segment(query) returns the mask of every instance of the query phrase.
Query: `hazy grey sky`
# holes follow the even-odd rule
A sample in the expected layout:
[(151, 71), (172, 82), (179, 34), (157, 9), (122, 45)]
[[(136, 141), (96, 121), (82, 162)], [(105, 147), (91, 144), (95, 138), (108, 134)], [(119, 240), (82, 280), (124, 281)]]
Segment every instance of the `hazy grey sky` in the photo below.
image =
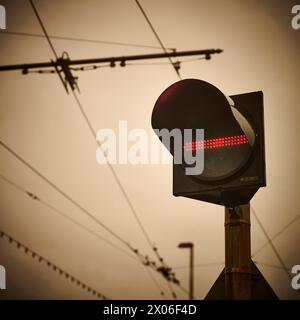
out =
[[(291, 28), (291, 9), (295, 1), (260, 1), (140, 0), (166, 47), (182, 50), (222, 48), (225, 52), (210, 59), (182, 64), (181, 78), (198, 78), (212, 83), (228, 95), (263, 90), (265, 99), (265, 121), (267, 176), (267, 187), (260, 190), (251, 202), (271, 238), (299, 214), (299, 154), (299, 126), (300, 30), (296, 31)], [(47, 177), (140, 251), (154, 257), (122, 194), (107, 167), (96, 164), (96, 145), (72, 96), (66, 94), (57, 76), (33, 74), (25, 76), (18, 72), (0, 73), (0, 138)], [(160, 299), (159, 292), (143, 266), (25, 195), (0, 179), (0, 225), (1, 229), (112, 299)], [(202, 266), (195, 269), (195, 297), (204, 298), (223, 267), (224, 255), (224, 209), (220, 206), (172, 196), (172, 165), (115, 165), (115, 169), (150, 236), (169, 265), (175, 267), (188, 266), (188, 252), (177, 249), (178, 242), (189, 241), (195, 242), (195, 263)], [(107, 68), (79, 73), (80, 98), (95, 130), (103, 128), (117, 128), (119, 120), (127, 120), (130, 128), (142, 128), (151, 132), (150, 118), (153, 106), (161, 91), (179, 79), (170, 65)], [(62, 1), (35, 0), (49, 34), (55, 35), (159, 46), (134, 0), (66, 0)], [(7, 291), (0, 291), (0, 297), (29, 298), (93, 298), (43, 264), (36, 261), (6, 241), (0, 239), (0, 264), (6, 266), (8, 279)], [(121, 246), (116, 240), (6, 151), (0, 146), (0, 173), (40, 197), (105, 238)], [(47, 61), (54, 58), (45, 39), (0, 33), (0, 65)], [(58, 40), (52, 40), (59, 54), (66, 50), (73, 59), (161, 52), (153, 49)], [(253, 258), (280, 298), (300, 298), (291, 287), (290, 282), (270, 247), (266, 246)], [(7, 11), (7, 31), (43, 33), (27, 0), (1, 1)], [(300, 262), (300, 218), (273, 241), (289, 269)], [(267, 241), (252, 215), (252, 253)], [(188, 268), (175, 268), (176, 274), (184, 287), (188, 287)], [(166, 283), (160, 275), (152, 273), (167, 297), (171, 297)], [(185, 299), (187, 295), (174, 287), (179, 298)]]

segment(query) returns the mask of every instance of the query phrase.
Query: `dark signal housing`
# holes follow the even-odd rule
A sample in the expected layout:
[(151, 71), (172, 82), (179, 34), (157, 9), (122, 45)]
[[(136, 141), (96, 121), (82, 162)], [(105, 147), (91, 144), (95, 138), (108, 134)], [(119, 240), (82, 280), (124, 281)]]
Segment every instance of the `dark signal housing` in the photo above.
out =
[[(187, 142), (182, 146), (184, 153), (202, 150), (204, 157), (204, 169), (200, 175), (186, 175), (186, 167), (191, 166), (183, 161), (182, 164), (173, 164), (173, 195), (186, 197), (227, 206), (235, 206), (249, 202), (258, 189), (266, 185), (264, 141), (263, 95), (261, 91), (231, 96), (231, 101), (217, 88), (205, 81), (193, 79), (186, 79), (175, 83), (165, 90), (157, 100), (152, 113), (152, 129), (180, 129), (183, 133), (184, 129), (204, 129), (204, 139), (200, 141), (194, 140)], [(166, 146), (174, 157), (174, 150)]]
[[(244, 117), (248, 120), (255, 132), (255, 143), (251, 149), (251, 153), (245, 162), (240, 166), (227, 175), (221, 177), (215, 176), (214, 179), (206, 179), (202, 176), (186, 176), (183, 167), (177, 164), (173, 164), (173, 196), (181, 196), (227, 206), (233, 206), (248, 203), (260, 187), (266, 186), (265, 153), (264, 134), (263, 97), (263, 93), (260, 91), (250, 93), (235, 95), (231, 97), (235, 103), (235, 106)], [(197, 141), (184, 145), (185, 150), (195, 150), (198, 148), (204, 148), (206, 153), (213, 157), (213, 153), (222, 151), (225, 152), (234, 152), (234, 148), (239, 148), (250, 143), (245, 135), (227, 137), (226, 144), (224, 138), (208, 139), (197, 143)]]

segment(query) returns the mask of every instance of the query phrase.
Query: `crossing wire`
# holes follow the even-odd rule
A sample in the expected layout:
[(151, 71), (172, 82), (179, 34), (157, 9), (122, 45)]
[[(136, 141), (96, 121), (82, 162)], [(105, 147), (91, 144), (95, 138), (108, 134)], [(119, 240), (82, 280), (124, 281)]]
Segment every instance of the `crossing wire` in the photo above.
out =
[[(133, 205), (126, 191), (114, 169), (111, 164), (107, 162), (109, 168), (117, 184), (136, 220), (150, 247), (153, 248), (153, 244), (146, 230), (141, 222)], [(78, 97), (76, 93), (72, 89), (73, 96), (77, 104), (82, 115), (86, 122), (93, 137), (94, 141), (96, 141), (97, 145), (101, 148), (100, 142), (96, 140), (96, 133)], [(36, 15), (45, 35), (50, 46), (56, 58), (57, 56), (56, 51), (49, 37), (45, 27), (40, 16), (39, 15), (38, 11), (33, 2), (33, 0), (29, 0), (30, 3)], [(111, 229), (107, 231), (114, 234)], [(124, 239), (118, 239), (120, 240), (124, 243)], [(94, 221), (96, 219), (92, 216)], [(101, 223), (102, 227), (104, 225)], [(108, 228), (105, 226), (106, 230)], [(116, 234), (114, 235), (119, 237)]]
[[(271, 241), (274, 242), (274, 240), (284, 232), (292, 225), (297, 221), (300, 219), (300, 215), (298, 215), (287, 224), (271, 238)], [(268, 241), (258, 249), (252, 254), (253, 257), (257, 255), (262, 250), (267, 246), (269, 245), (270, 241)]]
[(44, 175), (36, 169), (29, 163), (19, 155), (6, 144), (1, 140), (0, 141), (0, 145), (20, 161), (32, 171), (48, 184), (65, 198), (68, 200), (88, 216), (95, 222), (103, 228), (114, 237), (118, 240), (125, 245), (130, 247), (131, 248), (130, 244), (117, 234), (110, 228), (101, 221), (95, 217), (95, 216), (76, 201), (54, 183), (50, 180)]
[(283, 259), (274, 245), (266, 230), (263, 225), (255, 211), (251, 205), (251, 210), (262, 231), (267, 239), (273, 251), (276, 256), (282, 267), (285, 271), (288, 277), (291, 279), (291, 275)]
[(33, 200), (38, 202), (49, 209), (81, 228), (96, 237), (100, 240), (106, 243), (115, 249), (129, 257), (137, 261), (136, 257), (130, 254), (126, 251), (112, 242), (108, 240), (79, 222), (74, 219), (67, 214), (58, 209), (32, 192), (27, 190), (18, 184), (9, 179), (1, 174), (0, 175), (0, 179), (1, 179), (29, 197)]
[[(107, 164), (113, 176), (113, 177), (117, 184), (129, 207), (135, 218), (147, 241), (151, 248), (152, 248), (153, 244), (146, 230), (138, 216), (138, 215), (128, 195), (117, 174), (115, 170), (108, 160)], [(95, 140), (98, 147), (99, 147), (105, 157), (105, 153), (102, 149), (101, 143), (97, 140), (96, 139), (96, 133), (83, 107), (75, 91), (72, 91), (73, 95), (82, 115), (86, 122), (92, 135)]]
[[(153, 244), (145, 228), (141, 222), (134, 207), (113, 167), (108, 163), (111, 171), (117, 183), (135, 218), (137, 222), (149, 245), (154, 252), (162, 266), (166, 269), (166, 265), (161, 257), (158, 253), (157, 248)], [(123, 239), (115, 233), (98, 219), (89, 212), (70, 197), (62, 190), (59, 188), (48, 179), (42, 175), (23, 159), (23, 163), (25, 163), (36, 173), (76, 206), (80, 208), (84, 212), (92, 219), (103, 227), (107, 231), (119, 240), (128, 246), (132, 249), (132, 247)], [(36, 7), (33, 2), (33, 0), (29, 0), (30, 3), (38, 20), (56, 59), (58, 59), (58, 56), (44, 25)], [(95, 140), (96, 134), (92, 126), (76, 93), (72, 90), (73, 95), (82, 114), (92, 134)], [(15, 155), (17, 156), (15, 153), (6, 146), (7, 150), (11, 151)], [(171, 290), (173, 297), (176, 297), (176, 294)], [(166, 279), (170, 288), (171, 288), (171, 285), (167, 279)], [(98, 141), (96, 141), (99, 147), (101, 147)], [(22, 158), (18, 157), (20, 161)], [(2, 143), (3, 147), (5, 145)]]
[[(144, 236), (148, 244), (158, 259), (158, 261), (162, 264), (164, 268), (168, 268), (163, 259), (158, 252), (157, 248), (156, 248), (151, 240), (149, 235), (139, 217), (135, 208), (126, 191), (115, 170), (108, 160), (107, 165), (111, 173), (130, 209)], [(102, 145), (99, 141), (95, 139), (96, 137), (96, 133), (80, 101), (78, 96), (74, 90), (71, 91), (82, 115), (85, 120), (92, 135), (97, 145), (100, 149), (105, 158), (105, 153), (102, 149)], [(176, 294), (172, 288), (171, 284), (167, 279), (167, 282), (173, 297), (176, 298)]]
[[(112, 165), (107, 160), (107, 164), (110, 171), (130, 209), (145, 238), (149, 245), (152, 250), (165, 270), (169, 269), (162, 258), (159, 254), (157, 248), (153, 244), (150, 237), (140, 219), (135, 208), (117, 174)], [(96, 139), (96, 133), (89, 119), (78, 96), (74, 90), (72, 91), (73, 96), (82, 115), (86, 122), (95, 142), (102, 152), (105, 157), (105, 154), (102, 149), (101, 143)], [(32, 6), (40, 24), (43, 30), (49, 44), (56, 58), (57, 54), (51, 41), (49, 37), (45, 27), (40, 16), (39, 15), (38, 11), (33, 2), (33, 0), (29, 0)], [(176, 297), (175, 291), (171, 290), (172, 296)], [(172, 288), (171, 284), (170, 284), (168, 279), (166, 279), (168, 283), (169, 288)], [(164, 49), (165, 53), (166, 51), (165, 47)]]
[[(161, 49), (161, 47), (155, 46), (138, 44), (122, 42), (107, 41), (103, 40), (91, 39), (72, 37), (63, 36), (49, 35), (50, 40), (51, 39), (62, 40), (79, 42), (86, 43), (93, 43), (111, 45), (121, 46), (132, 47), (140, 48), (157, 49)], [(7, 30), (3, 31), (1, 30), (0, 34), (16, 35), (19, 36), (30, 37), (45, 38), (44, 34), (31, 33), (27, 32), (9, 31)], [(167, 48), (168, 51), (173, 51), (176, 49), (172, 48)]]
[[(136, 3), (142, 14), (147, 22), (153, 33), (160, 45), (162, 49), (166, 54), (167, 52), (167, 51), (164, 45), (154, 27), (146, 13), (142, 6), (138, 0), (135, 0)], [(169, 56), (168, 59), (169, 61), (176, 73), (179, 78), (180, 80), (181, 78), (181, 77), (178, 69), (175, 64)], [(170, 282), (168, 285), (174, 299), (176, 299), (177, 298), (175, 293)], [(162, 260), (161, 258), (158, 254), (157, 250), (154, 250), (155, 253), (160, 261), (162, 262)], [(166, 264), (165, 267), (167, 267)]]
[(42, 29), (50, 47), (56, 59), (58, 59), (58, 55), (52, 43), (45, 27), (40, 16), (33, 2), (33, 0), (29, 0), (29, 1), (34, 12), (37, 18)]
[[(101, 236), (97, 233), (78, 222), (65, 213), (43, 200), (35, 194), (25, 189), (18, 184), (12, 181), (1, 174), (0, 175), (0, 179), (1, 179), (15, 188), (28, 196), (32, 199), (39, 202), (46, 207), (47, 207), (61, 216), (75, 224), (85, 230), (99, 239), (104, 242), (111, 246), (120, 252), (140, 263), (141, 261), (144, 265), (144, 256), (137, 254), (138, 258), (138, 259), (110, 241)], [(148, 272), (150, 277), (159, 291), (163, 298), (165, 298), (165, 295), (163, 291), (160, 287), (158, 283), (147, 267), (146, 269)]]
[[(95, 222), (103, 228), (114, 237), (129, 248), (138, 258), (140, 262), (145, 266), (145, 256), (144, 256), (128, 242), (122, 238), (122, 237), (115, 233), (112, 229), (105, 225), (102, 221), (98, 219), (89, 211), (72, 198), (44, 175), (36, 169), (29, 163), (8, 146), (0, 139), (0, 145), (10, 153), (27, 167), (53, 188), (65, 198), (68, 200), (84, 213), (87, 215)], [(37, 197), (32, 193), (27, 194), (32, 197), (36, 200)], [(27, 191), (21, 187), (20, 187), (20, 191), (21, 190), (25, 192)], [(12, 184), (19, 188), (19, 186), (12, 182)], [(2, 176), (4, 181), (6, 178)], [(160, 289), (160, 294), (162, 291)]]
[[(141, 12), (147, 22), (153, 33), (155, 37), (159, 43), (162, 49), (166, 54), (167, 52), (167, 50), (160, 38), (154, 27), (146, 13), (142, 6), (138, 0), (135, 0), (135, 1)], [(179, 78), (180, 80), (181, 78), (181, 77), (178, 69), (176, 68), (174, 63), (170, 57), (168, 59), (170, 63), (174, 69), (176, 73)]]
[[(268, 241), (268, 242), (270, 245), (280, 264), (287, 275), (289, 279), (292, 279), (292, 276), (287, 266), (284, 261), (279, 252), (276, 248), (263, 225), (258, 216), (256, 212), (252, 206), (250, 206), (250, 208), (255, 218), (261, 229)], [(297, 293), (300, 297), (300, 291), (298, 290), (296, 290)]]

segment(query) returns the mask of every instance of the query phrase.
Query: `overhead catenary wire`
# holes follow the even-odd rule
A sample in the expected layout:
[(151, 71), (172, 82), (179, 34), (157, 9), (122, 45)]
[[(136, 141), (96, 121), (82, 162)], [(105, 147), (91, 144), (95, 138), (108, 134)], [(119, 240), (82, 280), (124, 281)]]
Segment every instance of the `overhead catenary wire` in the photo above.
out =
[(181, 285), (178, 285), (178, 288), (187, 295), (189, 295), (189, 291)]
[[(29, 0), (29, 2), (43, 31), (49, 45), (56, 59), (57, 62), (59, 59), (58, 55), (52, 43), (45, 27), (39, 14), (37, 9), (34, 4), (33, 0)], [(54, 67), (58, 76), (60, 79), (60, 80), (67, 91), (67, 86), (66, 81), (64, 81), (60, 72), (57, 65), (54, 65)], [(76, 85), (76, 81), (74, 78), (75, 83), (71, 85), (71, 81), (69, 79), (69, 82), (71, 86)], [(28, 72), (28, 70), (23, 70), (23, 74), (24, 73)], [(53, 62), (52, 60), (51, 63)]]
[(167, 284), (171, 293), (173, 299), (177, 300), (177, 296), (170, 282), (168, 281), (167, 280)]
[[(114, 237), (129, 248), (138, 258), (142, 265), (147, 266), (146, 260), (149, 260), (136, 249), (131, 246), (130, 243), (125, 240), (117, 234), (104, 224), (98, 219), (93, 216), (93, 214), (86, 209), (62, 190), (45, 176), (36, 169), (24, 159), (9, 147), (2, 141), (0, 139), (0, 145), (27, 167), (53, 188), (65, 198), (68, 200), (84, 213), (88, 215), (95, 222), (103, 228)], [(149, 263), (150, 267), (157, 271), (155, 267), (155, 263), (151, 262), (153, 263)], [(34, 194), (30, 193), (30, 197), (34, 197)], [(21, 187), (20, 191), (21, 190), (27, 191)], [(14, 185), (17, 187), (19, 185)]]
[[(158, 66), (165, 65), (169, 65), (169, 62), (136, 62), (134, 63), (126, 63), (126, 66), (153, 66), (157, 65)], [(181, 60), (178, 60), (172, 63), (180, 65), (186, 63), (195, 62), (197, 61), (206, 59), (207, 61), (207, 57), (199, 57), (197, 58)]]
[[(155, 37), (159, 43), (162, 49), (166, 54), (167, 52), (166, 48), (164, 45), (162, 41), (159, 36), (150, 20), (142, 6), (139, 1), (140, 0), (135, 0), (135, 1), (141, 12), (147, 22), (153, 33)], [(181, 78), (179, 71), (179, 68), (177, 68), (171, 58), (172, 57), (168, 57), (169, 61), (176, 73), (180, 80)]]
[[(137, 249), (133, 248), (128, 241), (125, 240), (111, 229), (111, 228), (106, 225), (100, 220), (95, 217), (92, 213), (82, 206), (65, 192), (54, 183), (50, 180), (44, 175), (36, 169), (29, 163), (13, 150), (6, 144), (1, 140), (0, 141), (0, 145), (27, 167), (36, 174), (43, 180), (74, 205), (94, 221), (115, 238), (123, 244), (125, 245), (132, 251), (136, 254), (138, 253), (139, 256), (141, 256)], [(21, 188), (19, 189), (25, 192), (26, 192), (26, 190)], [(15, 184), (14, 185), (19, 188), (19, 186)], [(30, 193), (31, 197), (34, 194)], [(8, 181), (10, 180), (6, 179), (8, 183)]]
[[(272, 242), (284, 232), (292, 225), (297, 221), (300, 219), (300, 215), (298, 215), (293, 219), (281, 229), (272, 237), (270, 239)], [(252, 257), (256, 256), (259, 252), (261, 252), (264, 248), (270, 244), (270, 241), (267, 241), (267, 242), (257, 249), (252, 255)]]
[[(167, 271), (168, 268), (164, 262), (164, 261), (158, 252), (157, 247), (153, 243), (150, 238), (150, 237), (140, 219), (127, 193), (116, 172), (108, 160), (107, 164), (120, 190), (130, 209), (143, 234), (150, 247), (157, 257), (159, 261)], [(94, 139), (95, 139), (96, 133), (80, 101), (78, 96), (74, 90), (72, 93), (82, 114), (82, 115), (85, 120)], [(170, 281), (167, 280), (169, 287), (173, 297), (177, 297), (171, 286)], [(95, 140), (98, 146), (102, 152), (105, 157), (106, 157), (105, 153), (102, 149), (101, 143), (97, 140)]]
[(29, 2), (35, 14), (37, 19), (38, 19), (40, 25), (51, 49), (56, 59), (58, 59), (58, 55), (51, 41), (46, 29), (38, 12), (33, 2), (33, 0), (29, 0)]
[[(108, 168), (109, 168), (113, 176), (113, 177), (117, 184), (129, 207), (135, 218), (147, 241), (151, 248), (153, 247), (153, 244), (146, 230), (138, 216), (138, 215), (127, 193), (116, 172), (112, 165), (111, 165), (109, 161), (107, 161)], [(73, 95), (82, 115), (85, 120), (92, 135), (95, 140), (97, 145), (105, 156), (105, 154), (103, 150), (102, 151), (101, 143), (97, 140), (96, 139), (96, 133), (80, 101), (78, 95), (74, 92), (76, 91), (72, 91)]]
[[(167, 53), (166, 47), (165, 47), (160, 38), (153, 25), (147, 15), (145, 11), (138, 0), (135, 0), (135, 1), (141, 12), (147, 22), (153, 33), (160, 45), (165, 54), (166, 53)], [(168, 59), (169, 61), (176, 73), (179, 78), (180, 80), (181, 78), (179, 71), (180, 65), (175, 65), (170, 56)], [(161, 263), (162, 263), (165, 268), (167, 269), (167, 267), (164, 263), (161, 257), (158, 253), (157, 248), (153, 247), (153, 245), (150, 245)], [(178, 298), (172, 288), (171, 284), (168, 281), (169, 288), (171, 292), (174, 299)]]
[[(110, 41), (94, 39), (91, 39), (76, 37), (61, 36), (55, 35), (48, 35), (49, 39), (72, 41), (86, 43), (90, 43), (101, 44), (117, 46), (132, 47), (138, 48), (153, 49), (159, 49), (160, 51), (161, 47), (160, 46), (156, 46), (140, 44), (123, 42)], [(0, 30), (0, 35), (3, 34), (20, 36), (29, 37), (45, 38), (45, 34), (41, 34), (26, 32), (12, 31), (4, 30)], [(168, 51), (173, 51), (176, 49), (174, 48), (167, 48)]]
[[(114, 169), (111, 164), (107, 161), (108, 166), (114, 178), (130, 209), (144, 236), (150, 247), (157, 257), (159, 261), (162, 265), (162, 268), (156, 270), (162, 270), (162, 274), (167, 281), (170, 288), (171, 288), (170, 282), (170, 273), (166, 276), (165, 272), (171, 270), (169, 267), (167, 267), (162, 258), (159, 254), (157, 248), (153, 244), (146, 230), (138, 216), (138, 215), (126, 191)], [(87, 124), (92, 135), (94, 140), (103, 153), (104, 156), (106, 157), (101, 147), (100, 142), (96, 138), (96, 133), (82, 105), (77, 94), (75, 92), (73, 87), (72, 89), (72, 93), (75, 100), (79, 108), (81, 113)], [(33, 0), (29, 0), (32, 6), (40, 24), (42, 29), (53, 52), (57, 60), (58, 57), (44, 25), (33, 2)], [(109, 227), (105, 226), (106, 230), (113, 234), (117, 236)], [(179, 282), (174, 276), (172, 278), (174, 282), (179, 284)], [(89, 215), (95, 219), (92, 220), (100, 222), (94, 216), (89, 214)], [(170, 290), (174, 298), (176, 295), (172, 289)], [(60, 77), (61, 77), (59, 72), (56, 68), (56, 70)], [(118, 236), (123, 243), (125, 241)], [(104, 225), (101, 221), (101, 224), (104, 228)], [(131, 247), (127, 242), (127, 246)], [(166, 54), (168, 52), (164, 49)], [(62, 80), (63, 84), (65, 85), (64, 81)]]
[(276, 269), (284, 270), (282, 266), (280, 266), (272, 264), (262, 262), (258, 261), (254, 260), (256, 261), (253, 261), (255, 264), (268, 267)]
[(131, 247), (129, 243), (117, 234), (109, 227), (97, 218), (90, 212), (81, 205), (65, 192), (49, 179), (35, 168), (23, 158), (13, 150), (6, 144), (1, 140), (0, 141), (0, 145), (4, 148), (21, 162), (32, 171), (48, 184), (65, 198), (68, 200), (88, 216), (95, 222), (103, 228), (114, 237), (122, 243), (127, 246)]
[(67, 279), (78, 286), (82, 289), (91, 294), (98, 297), (99, 298), (105, 300), (109, 299), (108, 298), (97, 290), (88, 285), (60, 267), (56, 264), (52, 262), (48, 259), (38, 253), (34, 250), (25, 245), (7, 233), (2, 230), (0, 230), (0, 239), (2, 239), (6, 238), (10, 244), (15, 244), (18, 249), (23, 249), (25, 253), (31, 255), (32, 258), (37, 260), (39, 263), (44, 262), (47, 266), (60, 275), (65, 277), (65, 279)]
[[(114, 178), (114, 179), (118, 186), (131, 211), (145, 238), (150, 247), (158, 259), (159, 263), (160, 262), (166, 271), (169, 269), (164, 262), (164, 261), (158, 252), (157, 248), (151, 240), (149, 235), (146, 230), (138, 215), (136, 210), (127, 193), (116, 172), (108, 160), (107, 163), (108, 167)], [(95, 139), (96, 133), (80, 101), (78, 96), (75, 91), (71, 91), (73, 95), (82, 115), (86, 122), (92, 135), (95, 140), (97, 145), (100, 149), (105, 157), (106, 157), (105, 153), (102, 149), (102, 145), (99, 141)], [(168, 285), (170, 290), (173, 297), (176, 298), (176, 295), (171, 285), (169, 280), (167, 280)], [(173, 280), (176, 280), (175, 276)]]
[[(55, 207), (51, 205), (47, 202), (43, 200), (35, 194), (29, 191), (17, 184), (11, 180), (0, 174), (0, 179), (1, 179), (9, 184), (18, 190), (22, 192), (28, 196), (32, 199), (41, 203), (42, 204), (68, 220), (82, 228), (99, 239), (105, 242), (109, 245), (113, 247), (120, 252), (121, 252), (131, 258), (138, 262), (140, 262), (144, 260), (144, 256), (140, 256), (141, 259), (138, 259), (131, 255), (127, 252), (110, 241), (104, 238), (97, 233), (75, 220), (68, 215), (63, 212)], [(165, 295), (163, 291), (160, 287), (158, 283), (151, 273), (148, 268), (146, 268), (155, 285), (159, 290), (159, 291), (163, 298)], [(144, 261), (143, 264), (145, 264)]]
[(277, 258), (283, 269), (286, 273), (290, 280), (292, 278), (288, 268), (285, 263), (283, 259), (273, 243), (267, 232), (259, 218), (256, 212), (252, 206), (250, 206), (252, 213), (261, 229), (268, 241), (272, 249), (272, 250)]
[(159, 292), (163, 299), (166, 299), (165, 293), (164, 292), (160, 286), (158, 282), (152, 273), (150, 269), (146, 268), (145, 268), (149, 276), (150, 277), (157, 288)]
[[(163, 264), (163, 260), (159, 254), (156, 247), (154, 249), (153, 243), (150, 238), (146, 230), (137, 214), (137, 213), (126, 191), (114, 169), (108, 160), (107, 164), (117, 184), (127, 203), (137, 222), (149, 245), (156, 255), (161, 263)], [(78, 106), (92, 134), (94, 139), (96, 138), (96, 133), (81, 103), (77, 94), (72, 90), (73, 95)], [(41, 26), (49, 44), (56, 58), (58, 58), (57, 54), (51, 41), (48, 35), (45, 27), (32, 0), (29, 0), (33, 8)], [(167, 53), (167, 51), (160, 40), (157, 34), (156, 34), (159, 41), (165, 53)], [(97, 145), (101, 148), (100, 142), (96, 140)], [(142, 8), (140, 9), (144, 12)], [(153, 29), (154, 33), (156, 31)], [(149, 20), (150, 26), (151, 24)], [(173, 292), (173, 296), (175, 295)], [(138, 4), (140, 7), (139, 3)], [(105, 156), (104, 152), (103, 153)]]
[[(0, 173), (0, 179), (1, 179), (14, 187), (28, 196), (34, 200), (39, 202), (42, 204), (68, 220), (82, 228), (99, 239), (105, 242), (116, 249), (129, 257), (138, 261), (135, 257), (131, 255), (127, 252), (113, 243), (101, 236), (97, 233), (90, 229), (85, 226), (71, 217), (42, 199), (33, 193), (25, 189), (18, 184), (7, 178)], [(270, 239), (272, 242), (290, 226), (300, 218), (300, 214), (293, 219), (283, 228)], [(217, 262), (215, 263), (208, 263), (198, 264), (193, 267), (199, 268), (215, 266), (224, 265), (224, 262)], [(276, 268), (283, 269), (283, 267), (269, 264), (257, 261), (253, 261), (257, 264), (263, 265)], [(271, 242), (267, 241), (264, 245), (259, 248), (256, 252), (252, 254), (252, 258), (256, 255)], [(189, 266), (176, 266), (172, 269), (184, 269), (189, 268)]]
[(41, 198), (34, 193), (24, 188), (23, 187), (4, 176), (4, 175), (0, 174), (0, 179), (1, 179), (12, 186), (16, 189), (23, 193), (27, 196), (31, 198), (31, 199), (40, 203), (44, 206), (48, 208), (57, 214), (81, 228), (94, 236), (98, 239), (104, 242), (110, 246), (134, 260), (138, 261), (138, 259), (134, 256), (130, 254), (126, 251), (112, 242), (98, 234), (98, 233), (87, 227), (81, 223), (77, 221), (67, 214), (63, 212), (57, 208)]
[[(155, 253), (163, 267), (163, 268), (157, 268), (157, 272), (160, 269), (164, 272), (160, 272), (164, 275), (166, 271), (167, 270), (171, 270), (171, 268), (167, 268), (165, 263), (157, 251), (157, 249), (152, 243), (148, 235), (148, 239), (146, 238), (147, 241), (150, 245), (152, 249)], [(56, 57), (58, 56), (57, 55), (53, 45), (52, 44), (50, 39), (48, 35), (47, 37), (47, 32), (38, 13), (37, 9), (36, 9), (32, 0), (29, 0), (32, 6), (39, 21), (48, 41), (55, 56)], [(95, 216), (91, 215), (86, 209), (81, 206), (74, 200), (73, 199), (73, 204), (77, 203), (81, 209), (82, 210), (87, 214), (96, 222), (113, 235), (113, 233), (111, 229), (106, 226), (102, 224), (100, 220), (95, 218)], [(192, 54), (193, 55), (198, 54), (217, 53), (219, 53), (223, 51), (218, 49), (216, 50), (200, 50), (192, 52), (183, 52), (179, 54), (182, 55), (188, 55)], [(133, 252), (137, 253), (137, 250), (131, 247), (129, 243), (125, 243), (123, 239), (118, 236), (117, 234), (114, 234), (114, 236), (120, 240), (121, 241), (123, 240), (123, 243), (127, 245)], [(62, 80), (60, 73), (62, 71), (57, 69), (57, 65), (55, 62), (51, 61), (50, 65), (55, 67), (56, 71), (59, 75)], [(145, 236), (147, 232), (146, 231), (138, 217), (137, 215), (136, 217), (138, 222)], [(62, 190), (58, 188), (60, 191), (66, 198), (72, 202), (70, 197)], [(126, 57), (126, 59), (138, 59), (141, 57), (136, 56), (132, 56), (130, 57)], [(162, 54), (158, 55), (152, 54), (154, 55), (148, 55), (149, 57), (156, 58)], [(174, 283), (178, 283), (179, 284), (178, 280), (174, 277), (171, 277), (174, 281)], [(80, 61), (71, 61), (71, 63), (74, 64), (78, 63)], [(55, 185), (49, 181), (48, 179), (48, 183), (50, 182), (50, 185), (55, 188)], [(76, 92), (73, 92), (79, 102), (80, 103), (79, 99), (78, 98), (75, 93)], [(168, 276), (168, 281), (170, 281), (170, 275), (169, 273)], [(177, 55), (177, 53), (172, 53), (172, 57), (173, 55)], [(2, 70), (7, 69), (5, 67), (0, 70)], [(93, 129), (91, 125), (89, 129)], [(36, 170), (35, 173), (40, 174)], [(9, 68), (9, 70), (14, 70), (10, 68)], [(35, 169), (32, 167), (31, 165), (31, 169)], [(123, 190), (125, 192), (126, 192), (124, 188)], [(98, 61), (99, 59), (97, 59), (95, 60)], [(173, 272), (171, 275), (174, 275)], [(22, 67), (26, 67), (25, 65)], [(90, 60), (92, 61), (95, 59)], [(101, 60), (101, 61), (104, 59), (100, 59)], [(42, 177), (41, 174), (40, 177)], [(105, 57), (104, 60), (106, 59)], [(15, 67), (17, 66), (12, 66)], [(94, 137), (95, 139), (95, 134)]]

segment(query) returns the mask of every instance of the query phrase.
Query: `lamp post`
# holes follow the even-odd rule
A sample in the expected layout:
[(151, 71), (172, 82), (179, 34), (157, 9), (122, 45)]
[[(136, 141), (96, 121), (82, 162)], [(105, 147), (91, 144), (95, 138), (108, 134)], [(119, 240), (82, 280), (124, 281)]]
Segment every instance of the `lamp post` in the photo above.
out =
[(178, 248), (186, 248), (190, 249), (190, 280), (189, 295), (189, 299), (192, 300), (194, 299), (194, 244), (190, 242), (183, 242), (178, 245)]

